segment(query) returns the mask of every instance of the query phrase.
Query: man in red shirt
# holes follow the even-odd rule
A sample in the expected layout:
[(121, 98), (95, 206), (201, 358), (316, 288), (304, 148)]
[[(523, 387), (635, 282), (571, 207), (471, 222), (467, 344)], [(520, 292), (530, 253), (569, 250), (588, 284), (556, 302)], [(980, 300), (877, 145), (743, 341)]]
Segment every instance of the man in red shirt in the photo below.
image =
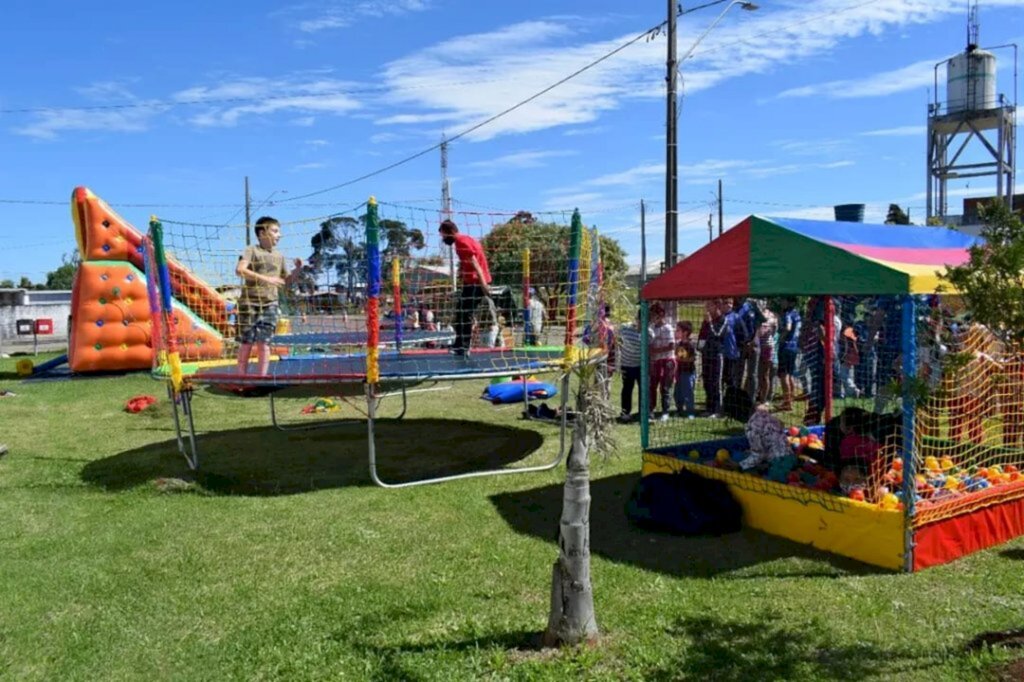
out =
[(446, 245), (454, 247), (459, 263), (459, 278), (461, 286), (455, 321), (455, 339), (452, 350), (456, 354), (465, 354), (470, 346), (474, 313), (481, 302), (485, 302), (493, 309), (487, 286), (491, 283), (492, 279), (489, 271), (487, 259), (482, 247), (478, 241), (467, 235), (460, 234), (455, 223), (449, 219), (442, 222), (439, 228), (442, 240)]

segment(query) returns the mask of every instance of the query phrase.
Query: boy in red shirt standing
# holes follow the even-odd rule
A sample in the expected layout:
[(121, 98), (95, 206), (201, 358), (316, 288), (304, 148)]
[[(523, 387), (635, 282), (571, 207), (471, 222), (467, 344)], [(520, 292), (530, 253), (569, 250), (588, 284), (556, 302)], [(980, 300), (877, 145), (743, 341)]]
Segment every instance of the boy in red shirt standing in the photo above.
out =
[(493, 318), (494, 306), (489, 296), (488, 285), (492, 282), (487, 260), (482, 247), (478, 241), (467, 235), (460, 234), (456, 224), (449, 218), (440, 223), (439, 231), (442, 240), (446, 245), (454, 247), (459, 264), (459, 278), (461, 286), (454, 327), (456, 337), (451, 351), (457, 355), (465, 355), (469, 348), (475, 311), (480, 302), (485, 301), (492, 312)]

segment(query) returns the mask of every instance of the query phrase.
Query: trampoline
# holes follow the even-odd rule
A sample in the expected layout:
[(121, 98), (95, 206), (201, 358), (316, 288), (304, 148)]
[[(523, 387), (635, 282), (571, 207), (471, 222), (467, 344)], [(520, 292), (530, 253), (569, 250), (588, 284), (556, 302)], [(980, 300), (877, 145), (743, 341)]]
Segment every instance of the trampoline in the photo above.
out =
[[(182, 365), (178, 345), (183, 342), (175, 332), (162, 224), (153, 218), (146, 244), (146, 267), (158, 276), (148, 278), (152, 286), (151, 303), (158, 321), (154, 335), (154, 377), (168, 382), (178, 448), (192, 470), (199, 469), (199, 453), (191, 400), (197, 386), (222, 387), (269, 395), (273, 426), (287, 430), (277, 420), (274, 394), (307, 393), (366, 396), (365, 420), (334, 419), (293, 428), (364, 424), (367, 430), (368, 467), (372, 482), (384, 488), (399, 488), (475, 477), (546, 471), (555, 468), (564, 460), (569, 441), (567, 437), (569, 382), (573, 368), (583, 363), (602, 362), (607, 349), (583, 348), (577, 322), (598, 313), (601, 276), (597, 230), (585, 231), (578, 211), (573, 212), (564, 258), (545, 260), (556, 275), (538, 282), (563, 292), (564, 344), (554, 347), (525, 346), (526, 340), (533, 338), (529, 320), (531, 281), (529, 249), (522, 253), (522, 269), (514, 274), (522, 278), (523, 302), (521, 336), (524, 346), (506, 343), (506, 348), (473, 347), (464, 355), (425, 346), (431, 343), (444, 344), (454, 340), (454, 333), (398, 328), (382, 335), (381, 275), (378, 206), (373, 198), (365, 204), (366, 283), (365, 330), (326, 328), (337, 320), (329, 316), (303, 321), (301, 330), (273, 335), (268, 345), (309, 349), (299, 353), (279, 353), (261, 374), (251, 364), (247, 373), (240, 372), (227, 353), (216, 366)], [(385, 482), (378, 473), (375, 440), (378, 406), (385, 397), (402, 395), (401, 418), (405, 417), (409, 388), (426, 382), (484, 380), (495, 377), (518, 376), (525, 382), (530, 374), (559, 374), (560, 395), (559, 444), (553, 459), (537, 465), (482, 470), (400, 482)], [(399, 284), (399, 258), (392, 260), (392, 291), (389, 303), (400, 317), (404, 289)], [(445, 262), (445, 250), (427, 256), (434, 271)], [(585, 279), (590, 289), (580, 282), (580, 261), (590, 263)], [(437, 310), (437, 316), (450, 324), (456, 312)], [(588, 291), (588, 304), (577, 304), (579, 291)], [(588, 238), (591, 245), (585, 257), (581, 257), (581, 245)]]
[[(338, 332), (310, 332), (274, 335), (271, 340), (271, 344), (280, 345), (316, 347), (351, 346), (361, 346), (366, 344), (367, 336), (366, 331), (342, 331)], [(408, 330), (403, 332), (400, 344), (413, 346), (427, 343), (450, 344), (454, 339), (454, 334), (450, 332), (417, 330)], [(382, 346), (394, 346), (400, 343), (395, 338), (382, 338), (378, 344)]]

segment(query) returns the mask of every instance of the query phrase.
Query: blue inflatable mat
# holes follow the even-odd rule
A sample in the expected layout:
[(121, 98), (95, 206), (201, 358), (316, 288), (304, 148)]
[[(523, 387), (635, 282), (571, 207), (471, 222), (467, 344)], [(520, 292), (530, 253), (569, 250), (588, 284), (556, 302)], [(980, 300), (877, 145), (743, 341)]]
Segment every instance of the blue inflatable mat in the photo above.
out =
[[(524, 400), (524, 385), (522, 381), (511, 381), (489, 385), (482, 395), (483, 398), (494, 403), (509, 403), (520, 402)], [(553, 384), (537, 382), (527, 382), (526, 388), (531, 399), (546, 399), (557, 395), (557, 389)]]

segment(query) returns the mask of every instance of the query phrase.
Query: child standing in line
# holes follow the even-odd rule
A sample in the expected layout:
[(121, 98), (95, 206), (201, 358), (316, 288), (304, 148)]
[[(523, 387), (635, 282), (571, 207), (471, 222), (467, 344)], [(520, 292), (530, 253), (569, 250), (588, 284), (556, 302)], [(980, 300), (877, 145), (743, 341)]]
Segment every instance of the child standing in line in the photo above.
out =
[(676, 331), (677, 336), (675, 354), (676, 371), (674, 396), (677, 413), (680, 417), (685, 416), (692, 419), (696, 413), (694, 398), (696, 375), (696, 350), (692, 338), (693, 327), (691, 322), (683, 320), (677, 324)]
[(244, 376), (248, 371), (251, 352), (254, 347), (257, 351), (259, 375), (266, 375), (269, 369), (270, 351), (269, 342), (275, 333), (279, 317), (279, 289), (294, 282), (301, 275), (302, 259), (295, 259), (293, 270), (289, 274), (284, 256), (275, 248), (281, 237), (280, 224), (276, 219), (265, 215), (257, 220), (254, 229), (258, 244), (246, 247), (236, 266), (236, 274), (244, 280), (238, 304), (238, 354), (237, 363), (238, 373)]
[(632, 418), (631, 414), (634, 388), (640, 383), (641, 375), (641, 348), (642, 338), (638, 315), (637, 320), (622, 325), (615, 336), (615, 341), (617, 349), (616, 357), (621, 370), (622, 386), (620, 397), (620, 415), (618, 419), (619, 423), (628, 423)]
[(662, 412), (660, 420), (667, 421), (670, 410), (670, 398), (675, 372), (675, 339), (673, 327), (666, 319), (664, 307), (656, 302), (651, 306), (650, 311), (652, 320), (648, 332), (650, 355), (650, 362), (649, 378), (650, 382), (649, 409), (651, 416), (655, 413), (658, 395), (660, 392)]

